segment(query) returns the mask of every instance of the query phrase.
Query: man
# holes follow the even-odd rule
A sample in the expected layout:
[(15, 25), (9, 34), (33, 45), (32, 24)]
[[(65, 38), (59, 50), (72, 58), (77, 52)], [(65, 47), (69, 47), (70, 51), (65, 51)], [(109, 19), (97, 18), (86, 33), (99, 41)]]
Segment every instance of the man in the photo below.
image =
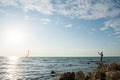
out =
[(103, 52), (99, 53), (98, 51), (99, 56), (100, 54), (100, 60), (102, 64), (103, 56)]

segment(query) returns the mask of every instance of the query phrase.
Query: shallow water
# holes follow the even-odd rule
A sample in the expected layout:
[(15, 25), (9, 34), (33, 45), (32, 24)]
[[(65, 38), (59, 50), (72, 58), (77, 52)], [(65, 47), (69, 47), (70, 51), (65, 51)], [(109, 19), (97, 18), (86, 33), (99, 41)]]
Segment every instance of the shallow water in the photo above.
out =
[[(0, 80), (7, 80), (5, 79), (12, 80), (19, 80), (17, 79), (24, 80), (58, 80), (60, 76), (63, 72), (67, 72), (68, 71), (73, 72), (81, 70), (82, 71), (86, 74), (98, 66), (99, 60), (99, 58), (97, 57), (26, 57), (28, 58), (24, 57), (0, 57)], [(119, 63), (120, 63), (120, 57), (105, 57), (104, 59), (104, 63), (109, 63), (113, 61), (115, 61)], [(52, 70), (56, 72), (57, 74), (57, 76), (52, 78), (50, 74)]]

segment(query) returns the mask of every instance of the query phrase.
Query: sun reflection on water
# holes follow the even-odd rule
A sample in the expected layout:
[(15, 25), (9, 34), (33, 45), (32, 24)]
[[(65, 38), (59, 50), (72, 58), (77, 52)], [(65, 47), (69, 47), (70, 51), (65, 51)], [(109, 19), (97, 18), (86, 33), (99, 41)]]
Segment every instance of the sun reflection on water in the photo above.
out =
[(9, 60), (9, 64), (11, 64), (16, 65), (19, 57), (13, 56), (12, 56), (8, 58)]
[(18, 71), (17, 66), (19, 57), (13, 56), (9, 57), (8, 58), (8, 68), (6, 72), (9, 73), (5, 76), (9, 79), (16, 79), (18, 75), (17, 74)]

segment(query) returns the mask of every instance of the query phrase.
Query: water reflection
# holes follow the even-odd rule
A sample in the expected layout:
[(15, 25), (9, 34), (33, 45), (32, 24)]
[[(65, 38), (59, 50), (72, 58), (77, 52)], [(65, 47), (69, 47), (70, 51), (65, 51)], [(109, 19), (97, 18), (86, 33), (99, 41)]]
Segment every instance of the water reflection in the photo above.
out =
[(9, 57), (8, 58), (8, 65), (6, 73), (7, 72), (6, 78), (7, 76), (7, 78), (12, 80), (17, 79), (18, 75), (17, 74), (18, 70), (17, 66), (19, 57), (13, 56)]
[(9, 60), (9, 64), (11, 64), (16, 65), (18, 61), (18, 58), (20, 57), (12, 56), (8, 58)]

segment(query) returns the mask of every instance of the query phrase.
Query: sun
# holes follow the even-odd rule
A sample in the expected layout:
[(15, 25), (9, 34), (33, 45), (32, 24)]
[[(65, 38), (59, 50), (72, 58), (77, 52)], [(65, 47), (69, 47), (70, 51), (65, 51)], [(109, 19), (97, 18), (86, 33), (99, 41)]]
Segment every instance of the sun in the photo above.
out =
[(7, 42), (14, 43), (16, 44), (19, 43), (23, 40), (23, 33), (18, 30), (15, 30), (7, 32), (6, 37)]
[(5, 56), (22, 56), (25, 52), (25, 50), (29, 48), (31, 36), (31, 31), (30, 33), (31, 28), (29, 28), (29, 26), (25, 23), (21, 21), (19, 21), (15, 20), (17, 21), (12, 21), (4, 23), (2, 24), (5, 24), (1, 27), (0, 34), (0, 39), (1, 45), (0, 43), (2, 53), (5, 53)]
[(19, 29), (15, 29), (17, 28), (13, 29), (7, 29), (4, 33), (4, 40), (5, 44), (10, 45), (17, 45), (22, 43), (24, 39), (24, 35), (23, 31), (22, 31)]

